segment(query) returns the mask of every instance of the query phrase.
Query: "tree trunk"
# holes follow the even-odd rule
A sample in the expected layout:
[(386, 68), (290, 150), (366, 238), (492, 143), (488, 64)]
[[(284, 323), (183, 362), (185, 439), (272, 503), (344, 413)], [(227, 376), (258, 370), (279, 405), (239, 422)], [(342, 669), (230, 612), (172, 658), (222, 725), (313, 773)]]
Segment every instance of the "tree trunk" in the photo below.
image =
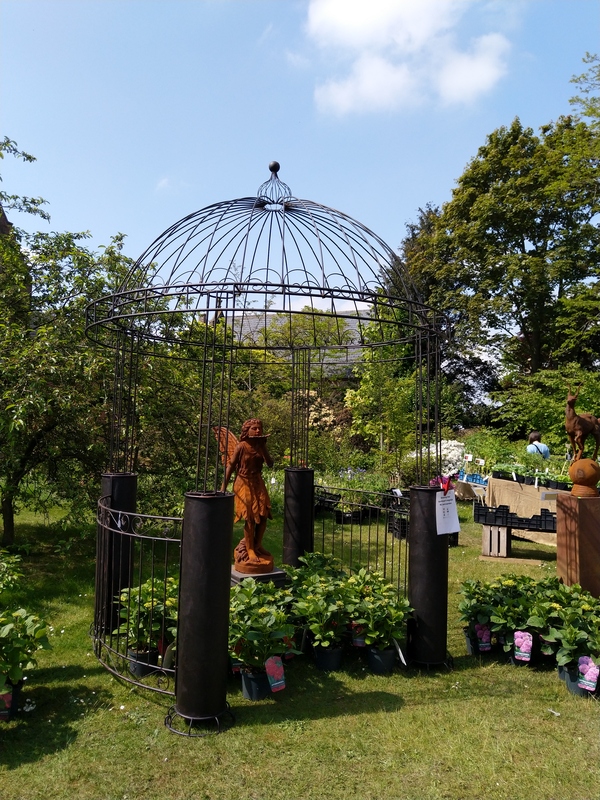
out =
[(14, 516), (14, 499), (12, 494), (5, 494), (2, 497), (1, 503), (3, 523), (3, 529), (2, 546), (8, 546), (14, 544), (15, 537)]

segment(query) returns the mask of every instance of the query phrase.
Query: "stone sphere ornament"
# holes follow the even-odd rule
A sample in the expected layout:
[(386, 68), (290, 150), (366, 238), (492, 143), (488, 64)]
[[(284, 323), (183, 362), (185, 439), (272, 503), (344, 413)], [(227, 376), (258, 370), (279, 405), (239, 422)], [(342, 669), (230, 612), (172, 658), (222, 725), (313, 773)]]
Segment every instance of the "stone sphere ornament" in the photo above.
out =
[(574, 496), (581, 497), (594, 497), (599, 495), (597, 485), (600, 480), (600, 467), (598, 463), (590, 458), (574, 461), (571, 465), (568, 472), (573, 484), (571, 492)]

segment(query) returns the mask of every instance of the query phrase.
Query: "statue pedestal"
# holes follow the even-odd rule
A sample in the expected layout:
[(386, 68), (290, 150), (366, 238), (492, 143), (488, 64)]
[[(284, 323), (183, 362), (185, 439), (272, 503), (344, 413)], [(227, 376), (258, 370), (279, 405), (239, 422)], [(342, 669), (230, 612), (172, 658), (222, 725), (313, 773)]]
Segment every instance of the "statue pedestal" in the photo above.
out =
[(600, 465), (591, 459), (584, 459), (582, 458), (572, 463), (569, 469), (569, 475), (573, 483), (571, 493), (576, 496), (581, 497), (597, 497), (599, 494), (597, 485), (600, 480)]
[(285, 586), (288, 580), (287, 574), (283, 569), (275, 567), (271, 572), (251, 575), (239, 572), (232, 565), (231, 572), (231, 587), (239, 583), (244, 579), (250, 577), (259, 582), (268, 582), (272, 581), (278, 588)]
[(600, 497), (580, 497), (560, 493), (557, 498), (557, 573), (567, 586), (577, 582), (596, 597), (600, 597)]

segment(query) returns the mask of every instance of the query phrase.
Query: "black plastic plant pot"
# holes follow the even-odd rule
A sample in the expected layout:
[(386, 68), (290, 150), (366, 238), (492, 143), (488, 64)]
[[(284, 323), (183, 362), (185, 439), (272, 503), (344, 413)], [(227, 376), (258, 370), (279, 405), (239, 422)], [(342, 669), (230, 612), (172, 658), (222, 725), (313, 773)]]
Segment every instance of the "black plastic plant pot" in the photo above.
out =
[(136, 677), (141, 678), (151, 674), (157, 670), (159, 653), (158, 649), (152, 649), (144, 651), (133, 648), (128, 648), (127, 652), (127, 656), (129, 660), (129, 672)]
[(343, 652), (343, 647), (323, 647), (317, 645), (313, 647), (316, 667), (325, 671), (337, 671), (341, 669)]
[(361, 520), (362, 513), (360, 509), (356, 509), (351, 511), (346, 511), (336, 510), (335, 514), (336, 516), (336, 523), (341, 524), (359, 524)]
[(394, 668), (396, 659), (396, 648), (392, 647), (381, 650), (376, 647), (369, 647), (367, 650), (367, 661), (369, 669), (373, 672), (379, 674), (388, 674), (392, 672)]
[(463, 630), (465, 638), (465, 642), (468, 655), (478, 655), (478, 648), (476, 638), (472, 632), (469, 627), (464, 627)]
[(564, 679), (566, 687), (571, 694), (582, 697), (588, 697), (594, 693), (578, 685), (579, 677), (579, 671), (577, 666), (564, 669)]
[(242, 692), (245, 699), (253, 701), (259, 701), (268, 697), (271, 693), (270, 683), (266, 672), (257, 672), (257, 673), (242, 671), (241, 675), (242, 679)]

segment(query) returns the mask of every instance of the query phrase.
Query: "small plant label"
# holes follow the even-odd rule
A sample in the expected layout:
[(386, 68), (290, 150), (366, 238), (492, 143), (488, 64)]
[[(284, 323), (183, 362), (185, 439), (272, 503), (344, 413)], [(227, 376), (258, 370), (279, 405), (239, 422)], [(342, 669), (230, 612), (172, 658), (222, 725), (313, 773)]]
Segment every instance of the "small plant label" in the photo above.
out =
[(359, 625), (353, 625), (352, 630), (352, 642), (353, 646), (358, 647), (366, 647), (364, 628)]
[(580, 656), (578, 663), (578, 687), (585, 689), (591, 692), (596, 690), (600, 669), (589, 656)]
[(443, 535), (460, 532), (460, 527), (454, 490), (451, 489), (445, 494), (441, 491), (436, 494), (436, 517), (437, 535)]
[(476, 623), (474, 627), (477, 640), (477, 645), (479, 652), (487, 652), (491, 650), (491, 632), (488, 624), (484, 624)]
[(277, 656), (270, 656), (265, 662), (265, 667), (272, 693), (285, 689), (285, 678), (284, 669), (281, 657)]
[(12, 700), (12, 692), (6, 692), (0, 695), (0, 720), (4, 721), (10, 719), (10, 712)]
[(472, 462), (473, 460), (473, 454), (469, 454), (465, 453), (464, 456), (464, 461), (467, 462)]
[(533, 640), (532, 634), (526, 631), (515, 631), (514, 640), (514, 656), (516, 660), (529, 662), (531, 658), (531, 655)]

